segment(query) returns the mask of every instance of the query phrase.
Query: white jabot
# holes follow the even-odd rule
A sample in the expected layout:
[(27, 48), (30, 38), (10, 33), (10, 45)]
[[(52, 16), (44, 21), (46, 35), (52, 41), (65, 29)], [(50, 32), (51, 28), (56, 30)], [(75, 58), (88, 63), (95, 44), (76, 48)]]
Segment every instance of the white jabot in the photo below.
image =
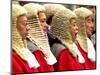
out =
[(35, 68), (38, 68), (40, 66), (37, 60), (33, 54), (32, 55), (31, 51), (29, 51), (26, 47), (25, 49), (25, 53), (26, 53), (28, 58), (27, 61), (29, 65), (29, 67), (33, 68), (31, 67)]
[(57, 61), (53, 54), (52, 54), (50, 50), (45, 57), (43, 58), (47, 61), (48, 65), (52, 65), (56, 63)]
[(88, 38), (87, 37), (88, 49), (88, 57), (91, 61), (95, 61), (95, 50), (91, 40)]

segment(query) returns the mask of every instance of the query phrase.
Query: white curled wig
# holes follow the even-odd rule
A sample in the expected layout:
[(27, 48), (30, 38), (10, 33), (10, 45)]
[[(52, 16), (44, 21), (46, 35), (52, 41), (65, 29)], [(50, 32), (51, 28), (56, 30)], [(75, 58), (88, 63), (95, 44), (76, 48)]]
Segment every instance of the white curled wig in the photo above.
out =
[(45, 7), (45, 11), (46, 13), (47, 19), (54, 15), (57, 11), (60, 11), (64, 9), (62, 8), (66, 8), (62, 5), (60, 4), (44, 4), (43, 6)]
[(74, 10), (74, 11), (78, 18), (78, 22), (77, 20), (79, 30), (77, 38), (77, 40), (79, 43), (82, 49), (86, 52), (87, 52), (87, 36), (86, 32), (85, 21), (86, 17), (91, 16), (92, 16), (92, 12), (88, 9), (83, 7), (81, 7)]
[(25, 54), (23, 50), (25, 47), (21, 37), (17, 30), (16, 25), (17, 18), (18, 16), (27, 14), (27, 11), (25, 10), (26, 9), (21, 6), (17, 4), (12, 4), (12, 47), (15, 51), (16, 49), (16, 51), (21, 57), (22, 58), (26, 60), (27, 60), (26, 54)]

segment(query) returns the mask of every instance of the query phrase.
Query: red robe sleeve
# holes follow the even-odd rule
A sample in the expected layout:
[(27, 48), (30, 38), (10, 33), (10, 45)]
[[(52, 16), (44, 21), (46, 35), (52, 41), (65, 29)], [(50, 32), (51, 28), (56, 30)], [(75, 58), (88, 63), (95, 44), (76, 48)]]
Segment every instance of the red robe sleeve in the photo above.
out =
[(39, 69), (38, 67), (39, 72), (53, 72), (54, 70), (54, 69), (53, 65), (48, 65), (45, 59), (44, 58), (44, 54), (39, 50), (34, 51), (33, 53), (35, 56), (40, 65)]
[(23, 74), (31, 73), (38, 72), (38, 69), (30, 68), (27, 62), (20, 57), (13, 49), (12, 51), (12, 74), (21, 74), (25, 73)]

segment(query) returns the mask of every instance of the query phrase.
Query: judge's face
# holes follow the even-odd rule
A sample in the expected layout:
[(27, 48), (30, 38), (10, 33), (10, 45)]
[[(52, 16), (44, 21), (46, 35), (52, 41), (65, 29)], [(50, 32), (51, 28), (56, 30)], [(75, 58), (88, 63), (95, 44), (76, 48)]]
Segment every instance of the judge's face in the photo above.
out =
[(90, 16), (86, 18), (85, 23), (87, 36), (90, 38), (92, 36), (93, 28), (93, 18)]
[(72, 18), (70, 21), (70, 31), (73, 39), (74, 41), (78, 32), (78, 28), (76, 20), (76, 18)]
[(44, 12), (41, 12), (38, 14), (40, 23), (43, 30), (45, 31), (47, 27), (46, 18), (46, 16)]
[(16, 27), (19, 33), (23, 39), (26, 38), (27, 34), (28, 36), (29, 26), (27, 24), (27, 17), (25, 15), (17, 17), (17, 26)]

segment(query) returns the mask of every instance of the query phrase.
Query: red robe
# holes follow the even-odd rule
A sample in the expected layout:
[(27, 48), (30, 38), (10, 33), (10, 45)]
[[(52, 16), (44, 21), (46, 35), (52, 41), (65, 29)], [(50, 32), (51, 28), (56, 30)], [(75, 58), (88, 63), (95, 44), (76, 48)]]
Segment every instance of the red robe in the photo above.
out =
[(25, 73), (23, 74), (30, 73), (38, 72), (38, 69), (30, 68), (27, 62), (28, 61), (23, 60), (13, 49), (12, 52), (12, 74), (21, 74)]
[(78, 47), (81, 53), (85, 59), (85, 69), (96, 69), (96, 61), (92, 62), (88, 57), (87, 53), (83, 51), (79, 44), (78, 43)]
[(84, 68), (83, 64), (80, 64), (77, 59), (77, 56), (76, 58), (71, 55), (71, 52), (70, 54), (67, 48), (65, 49), (63, 49), (59, 54), (57, 59), (58, 61), (55, 65), (57, 71), (64, 71), (68, 70), (66, 71), (73, 70), (79, 70), (84, 69)]
[(71, 53), (69, 52), (68, 48), (61, 50), (61, 51), (58, 55), (57, 60), (58, 62), (54, 65), (56, 70), (59, 71), (63, 71), (76, 70), (80, 70), (91, 69), (95, 69), (96, 67), (96, 63), (95, 62), (91, 62), (88, 58), (86, 53), (81, 49), (79, 45), (77, 46), (78, 48), (85, 60), (85, 63), (79, 63), (78, 58), (77, 57), (73, 57)]
[(44, 58), (44, 54), (39, 50), (35, 50), (37, 51), (32, 52), (35, 56), (40, 65), (39, 69), (38, 67), (39, 72), (53, 72), (54, 70), (54, 69), (53, 65), (48, 65), (45, 59)]
[(42, 51), (38, 49), (38, 47), (28, 39), (27, 40), (27, 46), (29, 50), (33, 53), (37, 60), (40, 65), (39, 69), (38, 67), (39, 72), (53, 72), (54, 70), (54, 69), (53, 65), (48, 65), (46, 60), (43, 58), (45, 57)]

